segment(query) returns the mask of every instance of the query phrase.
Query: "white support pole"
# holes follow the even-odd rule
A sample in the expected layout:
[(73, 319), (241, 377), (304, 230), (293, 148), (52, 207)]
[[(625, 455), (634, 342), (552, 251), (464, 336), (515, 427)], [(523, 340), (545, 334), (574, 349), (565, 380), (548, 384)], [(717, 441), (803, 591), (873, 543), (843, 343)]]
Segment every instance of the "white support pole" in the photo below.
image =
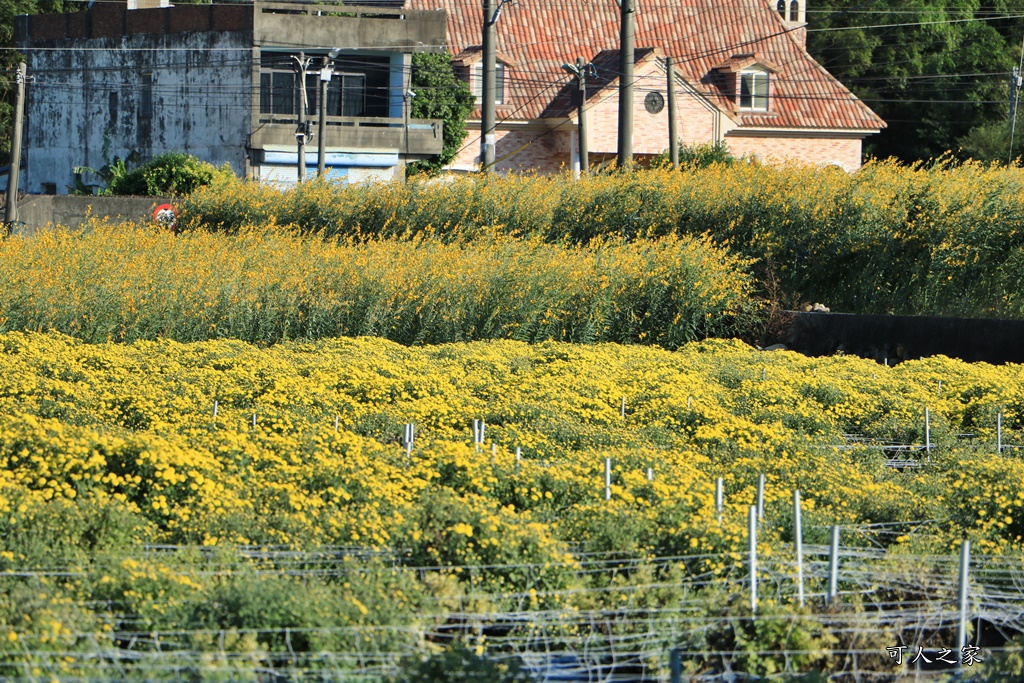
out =
[(605, 500), (608, 501), (611, 499), (611, 475), (612, 469), (611, 458), (605, 458), (604, 468), (605, 490)]
[(626, 403), (626, 398), (624, 395), (621, 400), (621, 405), (620, 414), (622, 419), (625, 419)]
[(254, 412), (252, 416), (252, 427), (256, 428), (257, 422), (257, 414)]
[(653, 482), (654, 478), (653, 472), (653, 468), (649, 467), (647, 469), (647, 479), (649, 482)]
[(997, 415), (997, 453), (1001, 455), (1003, 449), (1002, 440), (1002, 414), (1000, 411)]
[(723, 478), (721, 477), (716, 478), (715, 501), (716, 510), (719, 526), (722, 522), (723, 506), (724, 501), (723, 486)]
[(930, 437), (930, 411), (926, 406), (925, 411), (925, 427), (926, 447), (926, 451), (928, 455), (928, 460), (930, 461), (931, 444)]
[(957, 645), (958, 659), (962, 667), (963, 657), (967, 639), (968, 584), (970, 556), (970, 541), (966, 540), (962, 542), (960, 561), (958, 607), (959, 611), (959, 621), (957, 633)]
[(339, 429), (339, 416), (336, 414), (334, 421), (334, 430), (336, 433)]
[(830, 561), (829, 564), (829, 577), (828, 596), (827, 600), (828, 604), (832, 604), (838, 597), (838, 590), (837, 586), (838, 580), (838, 563), (839, 541), (839, 526), (834, 524), (831, 528)]
[(756, 506), (750, 505), (748, 512), (748, 532), (750, 564), (749, 571), (751, 608), (753, 613), (756, 614), (757, 606), (757, 517)]
[(793, 491), (794, 521), (794, 539), (797, 575), (797, 582), (798, 602), (800, 607), (804, 607), (804, 583), (803, 560), (802, 535), (802, 517), (800, 493), (798, 489)]
[(764, 501), (765, 476), (762, 472), (758, 477), (757, 500), (757, 516), (759, 522), (763, 519)]

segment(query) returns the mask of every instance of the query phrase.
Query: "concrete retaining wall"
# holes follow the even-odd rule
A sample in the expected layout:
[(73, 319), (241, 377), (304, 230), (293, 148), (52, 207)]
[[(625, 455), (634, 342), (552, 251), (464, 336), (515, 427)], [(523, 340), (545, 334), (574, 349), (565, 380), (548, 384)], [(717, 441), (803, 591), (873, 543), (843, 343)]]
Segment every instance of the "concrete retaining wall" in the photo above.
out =
[(18, 202), (18, 221), (14, 233), (31, 234), (46, 227), (61, 226), (77, 228), (90, 218), (107, 218), (112, 221), (150, 222), (153, 210), (158, 205), (168, 203), (173, 205), (174, 201), (168, 198), (143, 197), (60, 196), (56, 195), (30, 195)]
[(840, 352), (895, 364), (900, 361), (935, 355), (944, 355), (970, 362), (1009, 363), (1024, 363), (1024, 320), (973, 319), (912, 316), (863, 315), (834, 313), (796, 312), (780, 341), (790, 349), (812, 356), (830, 355)]

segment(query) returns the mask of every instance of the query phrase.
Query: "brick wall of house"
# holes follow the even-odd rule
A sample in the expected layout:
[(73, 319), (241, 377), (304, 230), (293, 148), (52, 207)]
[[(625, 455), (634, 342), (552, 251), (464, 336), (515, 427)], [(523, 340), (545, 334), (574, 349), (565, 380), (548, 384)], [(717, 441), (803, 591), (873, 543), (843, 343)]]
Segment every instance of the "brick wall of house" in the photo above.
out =
[(781, 137), (726, 136), (726, 142), (731, 153), (737, 157), (759, 155), (763, 162), (769, 163), (787, 160), (813, 164), (835, 164), (851, 172), (860, 168), (862, 156), (862, 140), (855, 138), (825, 138), (805, 136)]
[[(787, 137), (773, 136), (734, 135), (738, 124), (725, 115), (706, 108), (701, 100), (680, 86), (676, 88), (678, 116), (677, 131), (683, 145), (714, 143), (717, 135), (723, 135), (731, 153), (738, 157), (757, 155), (765, 163), (788, 161), (816, 164), (837, 164), (849, 172), (861, 167), (861, 140), (856, 138), (834, 138), (795, 135)], [(570, 167), (572, 157), (571, 142), (574, 125), (567, 124), (558, 130), (546, 133), (538, 128), (511, 131), (499, 129), (496, 136), (496, 158), (500, 159), (528, 141), (533, 141), (511, 157), (496, 164), (498, 171), (533, 170), (540, 173), (555, 173)], [(666, 151), (669, 146), (666, 78), (653, 59), (636, 67), (637, 85), (634, 89), (634, 112), (633, 151), (635, 155), (656, 155)], [(612, 88), (600, 98), (592, 97), (587, 111), (589, 152), (596, 156), (613, 156), (617, 153), (618, 95)], [(467, 169), (479, 163), (479, 120), (469, 122), (468, 145), (453, 162), (456, 168)], [(660, 93), (666, 101), (665, 108), (653, 115), (645, 108), (645, 98), (652, 90)]]
[[(660, 154), (669, 147), (666, 75), (654, 63), (654, 59), (637, 66), (635, 73), (637, 80), (633, 100), (633, 150), (635, 154)], [(715, 125), (715, 114), (704, 107), (698, 99), (684, 90), (680, 85), (676, 87), (677, 115), (677, 134), (684, 144), (698, 144), (714, 141)], [(613, 92), (589, 109), (589, 147), (594, 154), (613, 154), (617, 153), (618, 119), (618, 94)], [(645, 97), (651, 91), (660, 93), (666, 104), (658, 114), (651, 114), (645, 107)]]
[[(567, 124), (560, 129), (550, 130), (534, 128), (511, 130), (499, 128), (496, 132), (495, 158), (499, 159), (521, 147), (519, 151), (508, 158), (497, 162), (494, 167), (500, 172), (517, 172), (532, 171), (540, 173), (556, 173), (569, 167), (571, 159), (570, 141), (572, 137), (571, 130)], [(452, 163), (452, 167), (461, 170), (467, 170), (478, 165), (480, 160), (479, 129), (479, 121), (469, 121), (468, 128), (471, 132), (463, 144), (463, 148)]]
[[(532, 169), (540, 173), (556, 173), (571, 166), (574, 124), (565, 124), (561, 128), (547, 132), (537, 129), (514, 131), (498, 129), (496, 136), (496, 159), (503, 157), (528, 141), (533, 141), (514, 155), (496, 165), (499, 171)], [(636, 155), (657, 155), (669, 148), (666, 78), (653, 61), (637, 67), (638, 84), (634, 91), (634, 122), (633, 148)], [(596, 155), (615, 155), (617, 151), (618, 107), (617, 93), (611, 92), (600, 99), (592, 98), (587, 111), (589, 153)], [(677, 86), (677, 133), (684, 144), (697, 144), (714, 141), (715, 132), (715, 113), (707, 109), (696, 97)], [(452, 164), (455, 168), (466, 169), (479, 163), (479, 120), (469, 122), (468, 127), (471, 132), (463, 149)], [(667, 102), (663, 110), (653, 115), (645, 108), (644, 99), (650, 91), (658, 91)]]

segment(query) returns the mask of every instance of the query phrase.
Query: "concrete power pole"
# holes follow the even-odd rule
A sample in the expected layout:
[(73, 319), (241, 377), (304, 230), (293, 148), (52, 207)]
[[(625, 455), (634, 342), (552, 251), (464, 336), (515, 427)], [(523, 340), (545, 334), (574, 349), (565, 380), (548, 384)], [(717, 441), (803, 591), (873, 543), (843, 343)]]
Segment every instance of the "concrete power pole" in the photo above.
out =
[(22, 61), (18, 66), (16, 104), (13, 122), (10, 171), (8, 177), (7, 199), (5, 213), (5, 223), (10, 226), (18, 219), (17, 209), (18, 189), (21, 160), (26, 83), (27, 79), (27, 65)]
[(298, 125), (296, 136), (298, 156), (297, 163), (297, 178), (300, 183), (305, 180), (305, 148), (308, 134), (306, 117), (308, 104), (305, 84), (307, 63), (305, 57), (304, 52), (300, 52), (297, 58), (298, 88), (299, 99), (298, 104)]
[(322, 62), (320, 74), (320, 87), (318, 129), (318, 163), (317, 178), (323, 178), (326, 170), (326, 122), (328, 87), (332, 77), (333, 70), (331, 59), (325, 55)]
[(582, 176), (589, 171), (588, 145), (586, 119), (586, 71), (591, 65), (587, 64), (582, 57), (577, 57), (576, 66), (578, 73), (578, 136), (580, 171)]
[(483, 55), (482, 74), (481, 159), (481, 171), (486, 173), (491, 171), (494, 163), (495, 154), (496, 54), (496, 30), (497, 12), (495, 0), (483, 0), (483, 25), (482, 48)]
[(667, 105), (670, 163), (674, 169), (679, 169), (679, 143), (677, 129), (677, 120), (674, 73), (674, 61), (672, 57), (666, 57), (667, 83)]
[(618, 150), (617, 162), (620, 169), (629, 167), (632, 163), (633, 101), (635, 22), (635, 0), (620, 0), (621, 19), (620, 30), (620, 74), (618, 124)]
[(575, 103), (577, 108), (578, 126), (577, 132), (579, 165), (580, 174), (586, 173), (589, 169), (588, 146), (585, 108), (586, 104), (586, 79), (588, 70), (593, 70), (593, 64), (585, 62), (582, 57), (578, 57), (575, 64), (563, 64), (562, 69), (571, 74), (577, 79), (577, 90), (575, 94)]

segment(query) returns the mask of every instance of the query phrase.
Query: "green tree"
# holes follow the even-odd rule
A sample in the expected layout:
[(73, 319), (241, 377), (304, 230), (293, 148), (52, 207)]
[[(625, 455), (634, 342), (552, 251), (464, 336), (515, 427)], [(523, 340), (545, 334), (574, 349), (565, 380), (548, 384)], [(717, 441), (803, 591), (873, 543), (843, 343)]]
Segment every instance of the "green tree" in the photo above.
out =
[(413, 169), (429, 173), (435, 173), (454, 159), (467, 135), (466, 120), (475, 107), (475, 99), (465, 82), (456, 76), (450, 53), (414, 53), (412, 61), (411, 88), (417, 94), (411, 101), (411, 117), (416, 118), (435, 118), (443, 120), (443, 150), (440, 154), (414, 164)]
[(981, 125), (974, 128), (967, 134), (957, 140), (957, 146), (956, 150), (961, 157), (988, 162), (997, 161), (1006, 164), (1019, 157), (1024, 153), (1024, 120), (1018, 118), (1016, 126), (1012, 128), (1009, 122), (1003, 121)]
[(808, 52), (889, 123), (887, 130), (866, 140), (866, 151), (879, 157), (894, 156), (906, 161), (936, 157), (957, 147), (957, 141), (978, 126), (1006, 119), (1009, 75), (1019, 56), (1022, 24), (1019, 19), (993, 19), (1021, 14), (1024, 0), (996, 0), (995, 5), (977, 0), (881, 0), (866, 4), (859, 0), (824, 0), (809, 8)]

